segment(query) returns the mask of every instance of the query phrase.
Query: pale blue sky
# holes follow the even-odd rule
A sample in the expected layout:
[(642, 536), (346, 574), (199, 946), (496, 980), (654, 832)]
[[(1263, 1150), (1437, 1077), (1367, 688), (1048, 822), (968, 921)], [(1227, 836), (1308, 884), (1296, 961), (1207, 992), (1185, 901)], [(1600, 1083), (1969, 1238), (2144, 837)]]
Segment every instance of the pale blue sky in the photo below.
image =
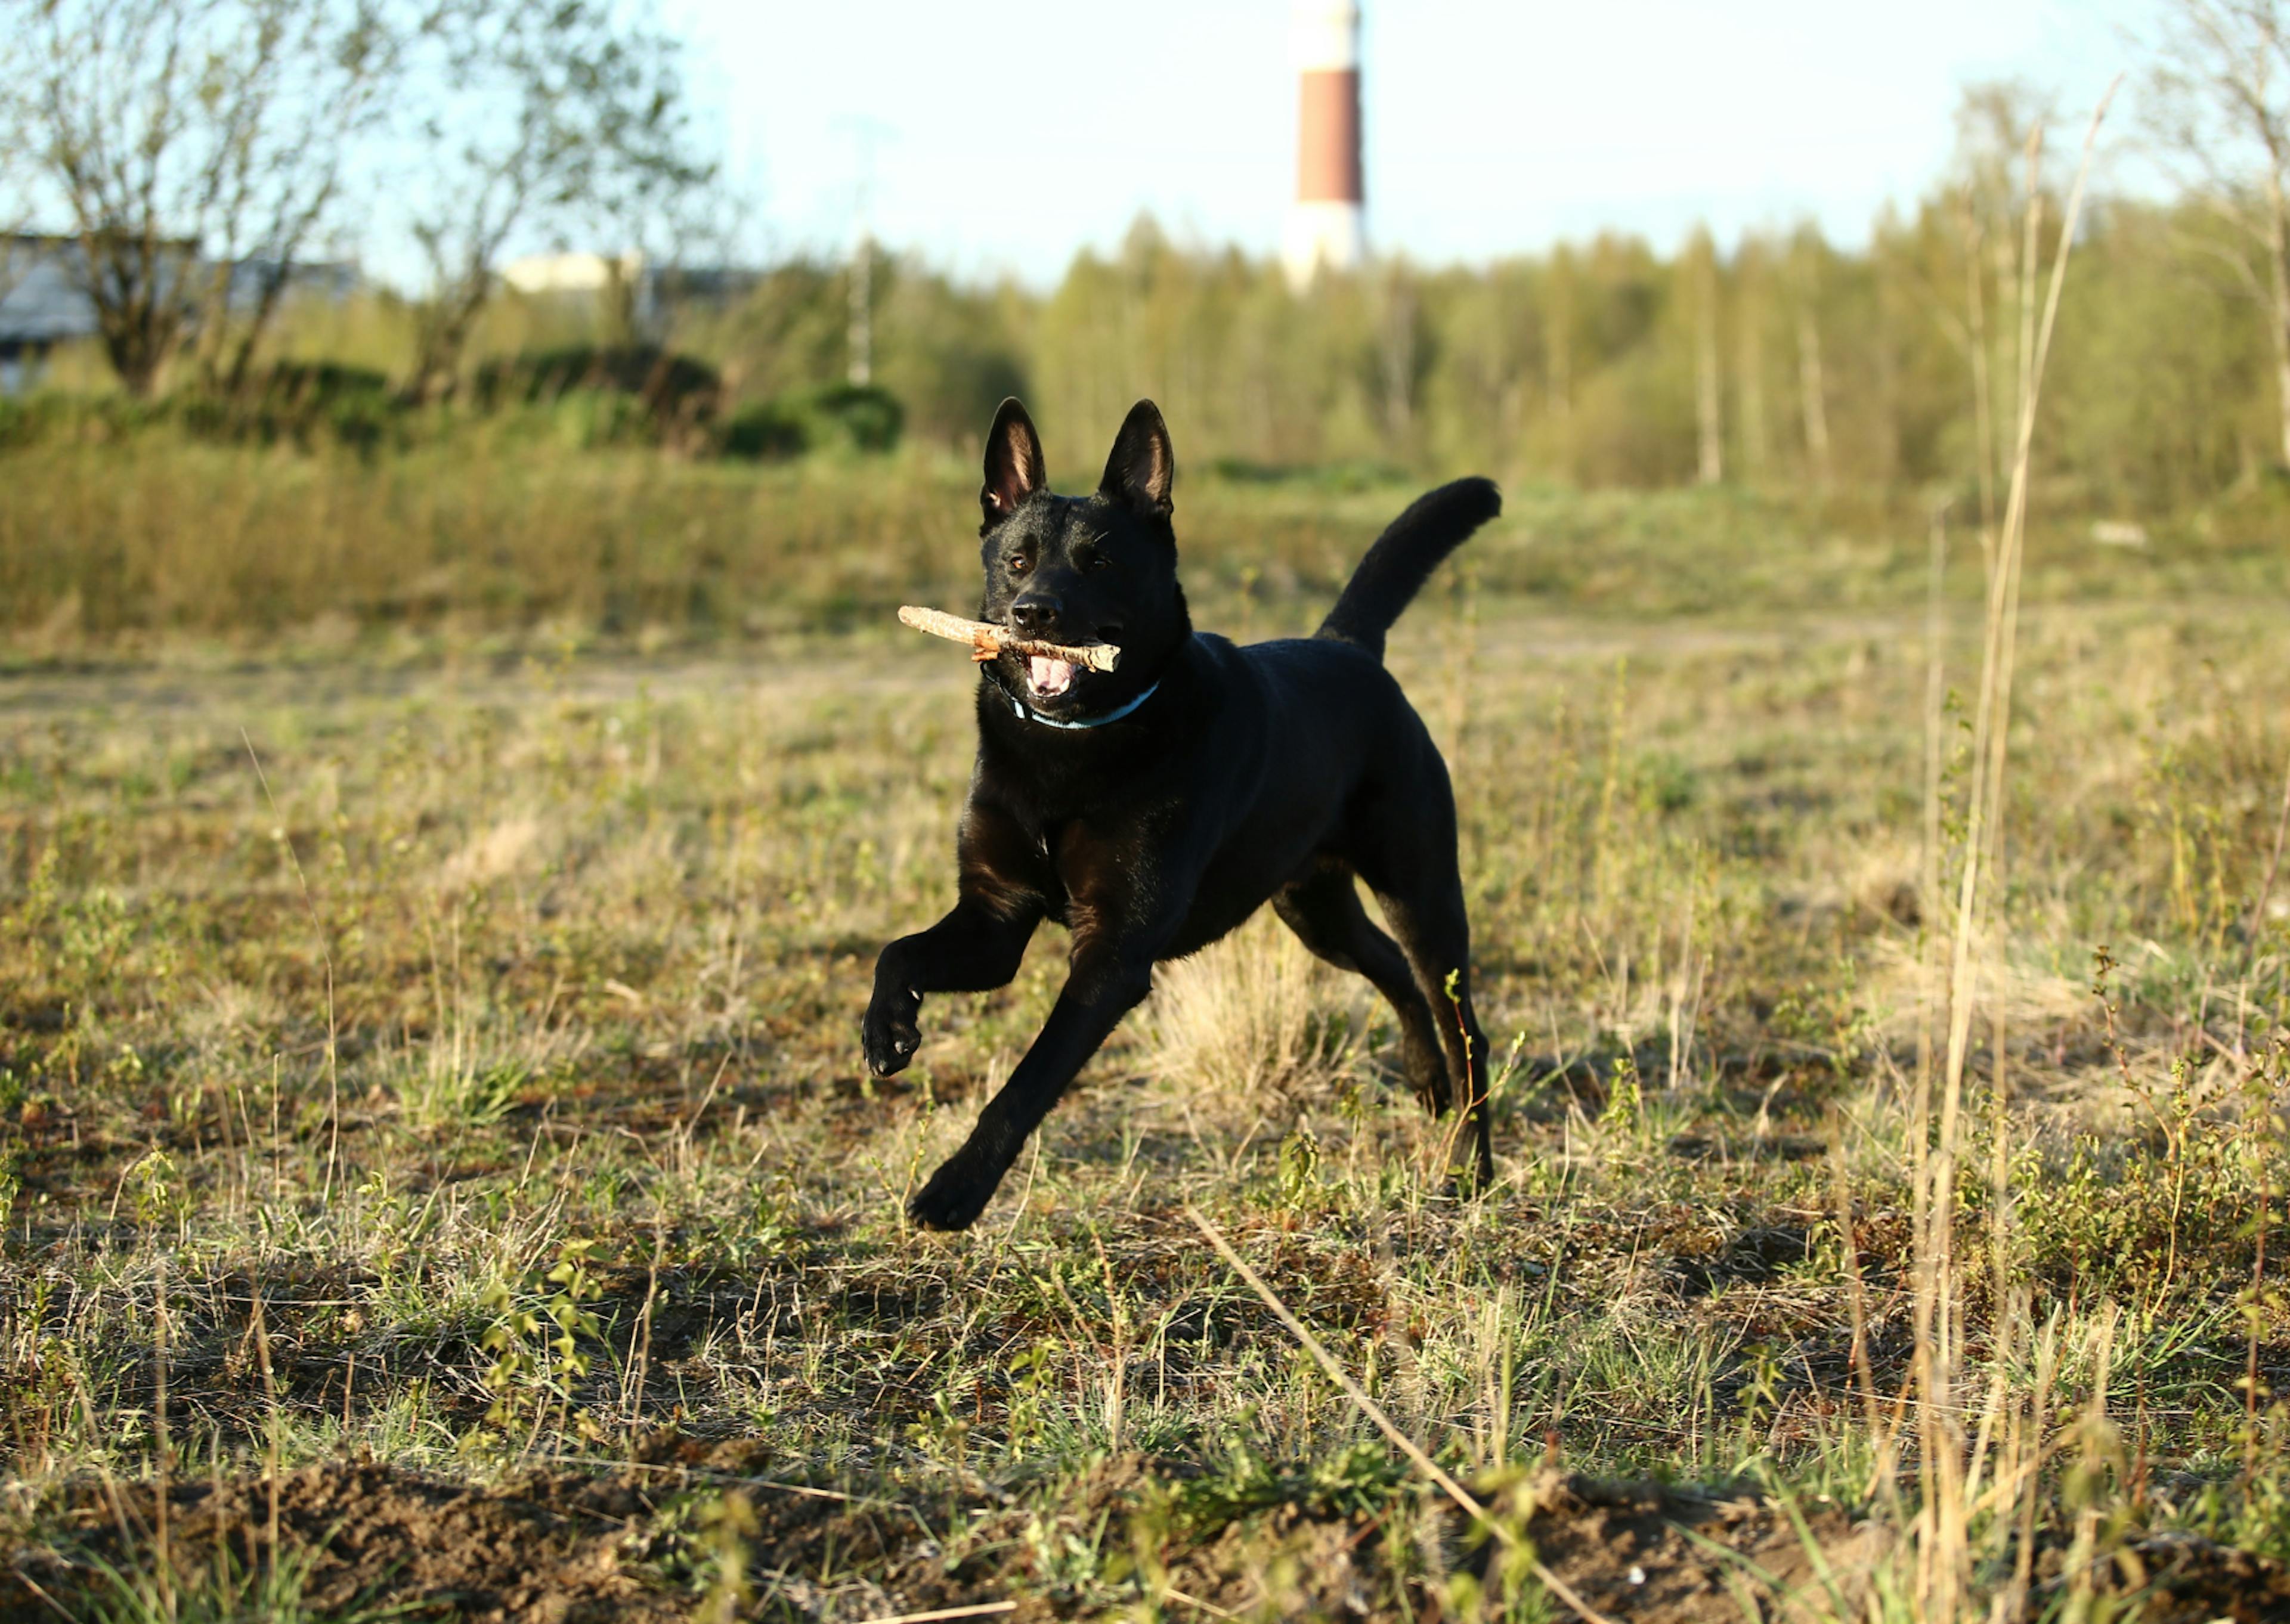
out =
[[(2077, 122), (2130, 54), (2121, 28), (2144, 15), (2149, 0), (1924, 0), (1914, 7), (1815, 0), (1364, 1), (1366, 178), (1372, 241), (1428, 261), (1477, 260), (1619, 227), (1667, 246), (1704, 219), (1720, 234), (1815, 217), (1836, 239), (1857, 242), (1885, 200), (1912, 200), (1948, 160), (1958, 88), (1969, 80), (2016, 75), (2056, 93)], [(756, 200), (747, 235), (757, 249), (839, 248), (850, 235), (861, 128), (877, 131), (872, 217), (881, 238), (965, 273), (1053, 280), (1079, 245), (1111, 243), (1145, 209), (1182, 238), (1272, 251), (1293, 179), (1293, 97), (1285, 0), (881, 0), (808, 1), (661, 0), (668, 21), (692, 42), (691, 89), (742, 194)]]

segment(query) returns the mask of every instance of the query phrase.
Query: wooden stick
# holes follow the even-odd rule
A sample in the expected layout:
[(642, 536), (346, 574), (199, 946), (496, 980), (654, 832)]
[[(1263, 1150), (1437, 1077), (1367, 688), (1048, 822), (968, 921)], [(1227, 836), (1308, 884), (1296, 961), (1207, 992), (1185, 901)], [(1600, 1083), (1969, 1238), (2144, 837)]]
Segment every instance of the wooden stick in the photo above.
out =
[(1002, 1614), (1015, 1611), (1019, 1604), (1007, 1600), (997, 1602), (954, 1607), (869, 1620), (864, 1624), (937, 1624), (941, 1621), (973, 1619)]
[(1062, 660), (1101, 673), (1116, 670), (1121, 652), (1117, 646), (1108, 644), (1068, 645), (1017, 637), (1006, 628), (925, 608), (903, 605), (897, 616), (905, 626), (941, 637), (972, 645), (974, 659), (982, 663), (1005, 650), (1026, 655), (1037, 655)]

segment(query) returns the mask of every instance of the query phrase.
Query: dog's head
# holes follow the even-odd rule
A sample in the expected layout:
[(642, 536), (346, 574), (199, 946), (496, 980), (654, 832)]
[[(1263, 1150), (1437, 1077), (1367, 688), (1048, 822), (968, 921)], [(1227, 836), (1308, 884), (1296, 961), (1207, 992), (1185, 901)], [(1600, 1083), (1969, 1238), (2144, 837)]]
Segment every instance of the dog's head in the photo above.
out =
[(1005, 691), (1039, 715), (1056, 720), (1082, 720), (1117, 706), (1149, 686), (1170, 652), (1190, 634), (1189, 620), (1176, 577), (1177, 555), (1171, 519), (1174, 464), (1166, 425), (1150, 400), (1136, 403), (1118, 432), (1097, 492), (1085, 498), (1060, 497), (1047, 489), (1040, 439), (1022, 405), (1014, 397), (1003, 402), (988, 436), (981, 500), (984, 592), (978, 617), (1029, 638), (1063, 644), (1110, 643), (1123, 651), (1117, 671), (1101, 674), (1061, 660), (1005, 652), (994, 662), (994, 676)]

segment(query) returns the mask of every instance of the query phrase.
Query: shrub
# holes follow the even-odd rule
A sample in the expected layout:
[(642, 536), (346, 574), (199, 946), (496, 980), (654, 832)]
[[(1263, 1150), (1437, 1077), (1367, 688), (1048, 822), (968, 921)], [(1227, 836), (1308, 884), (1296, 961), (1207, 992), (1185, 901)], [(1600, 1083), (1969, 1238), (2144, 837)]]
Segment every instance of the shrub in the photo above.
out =
[(548, 404), (574, 394), (618, 396), (636, 400), (657, 430), (712, 420), (720, 404), (721, 379), (708, 363), (650, 344), (613, 346), (572, 346), (491, 360), (478, 368), (469, 382), (469, 396), (476, 404), (487, 411), (515, 404)]
[(773, 399), (741, 407), (724, 426), (719, 443), (724, 455), (753, 460), (777, 460), (799, 455), (811, 446), (809, 422), (783, 401)]
[(28, 396), (0, 396), (0, 449), (30, 444), (42, 438), (60, 415), (60, 403), (55, 396), (43, 395)]
[(372, 451), (389, 436), (399, 412), (386, 376), (376, 370), (337, 363), (279, 361), (252, 373), (236, 396), (188, 395), (180, 402), (180, 420), (189, 432), (205, 438), (272, 444), (285, 440), (306, 445), (321, 434), (362, 451)]
[(815, 444), (832, 443), (838, 435), (854, 451), (882, 453), (896, 447), (904, 428), (905, 409), (896, 397), (879, 386), (837, 383), (809, 392), (808, 411), (827, 430)]
[(725, 426), (718, 441), (724, 455), (756, 460), (789, 458), (818, 450), (843, 450), (868, 453), (887, 452), (898, 444), (906, 421), (904, 407), (896, 396), (878, 386), (843, 383), (790, 393), (741, 408)]

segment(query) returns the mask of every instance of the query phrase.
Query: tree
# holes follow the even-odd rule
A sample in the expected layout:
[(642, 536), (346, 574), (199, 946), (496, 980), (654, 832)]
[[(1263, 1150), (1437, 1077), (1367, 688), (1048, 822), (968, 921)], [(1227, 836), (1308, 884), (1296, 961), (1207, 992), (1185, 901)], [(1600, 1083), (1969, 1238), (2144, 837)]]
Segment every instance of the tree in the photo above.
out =
[(8, 7), (21, 60), (12, 92), (30, 156), (78, 241), (81, 274), (110, 364), (132, 393), (150, 395), (185, 341), (196, 340), (208, 383), (236, 388), (289, 283), (294, 260), (339, 199), (355, 138), (379, 117), (406, 34), (372, 0), (20, 0)]
[(1765, 392), (1765, 303), (1768, 254), (1766, 244), (1753, 234), (1744, 237), (1737, 252), (1736, 391), (1742, 473), (1753, 482), (1766, 474), (1771, 453)]
[(424, 97), (412, 120), (422, 158), (410, 230), (427, 263), (430, 287), (420, 315), (410, 396), (428, 399), (449, 390), (463, 352), (494, 287), (495, 267), (505, 245), (518, 233), (544, 230), (572, 217), (612, 219), (625, 229), (650, 213), (668, 212), (711, 172), (689, 153), (677, 48), (666, 36), (628, 24), (610, 0), (459, 0), (441, 12), (425, 41)]
[(2230, 229), (2226, 243), (2202, 245), (2264, 316), (2274, 364), (2281, 459), (2290, 464), (2290, 18), (2278, 0), (2171, 0), (2154, 42), (2156, 56), (2147, 109), (2149, 128), (2164, 152), (2190, 172), (2191, 188)]
[(1790, 262), (1801, 415), (1808, 468), (1815, 483), (1826, 488), (1831, 477), (1831, 445), (1821, 335), (1820, 306), (1822, 294), (1823, 268), (1830, 252), (1815, 229), (1809, 226), (1800, 228), (1791, 242)]
[(1697, 437), (1697, 481), (1707, 485), (1722, 481), (1724, 432), (1719, 369), (1719, 281), (1715, 244), (1705, 225), (1695, 229), (1687, 244), (1678, 269), (1683, 294), (1691, 308), (1694, 356)]
[(1394, 445), (1412, 453), (1416, 446), (1416, 404), (1432, 359), (1417, 274), (1403, 259), (1387, 260), (1377, 281), (1375, 300), (1378, 315), (1372, 365), (1385, 431)]
[[(4, 302), (29, 267), (20, 239), (30, 220), (28, 166), (22, 158), (28, 142), (20, 99), (0, 88), (0, 300)], [(24, 69), (24, 44), (17, 29), (0, 30), (0, 87), (20, 84)]]
[(2018, 422), (2031, 380), (2043, 224), (2046, 217), (2045, 139), (2058, 113), (2052, 99), (2022, 81), (2003, 80), (1972, 84), (1963, 92), (1956, 115), (1957, 136), (1951, 167), (1966, 256), (1961, 339), (1971, 368), (1983, 546), (1993, 541), (1997, 492), (2015, 455)]

